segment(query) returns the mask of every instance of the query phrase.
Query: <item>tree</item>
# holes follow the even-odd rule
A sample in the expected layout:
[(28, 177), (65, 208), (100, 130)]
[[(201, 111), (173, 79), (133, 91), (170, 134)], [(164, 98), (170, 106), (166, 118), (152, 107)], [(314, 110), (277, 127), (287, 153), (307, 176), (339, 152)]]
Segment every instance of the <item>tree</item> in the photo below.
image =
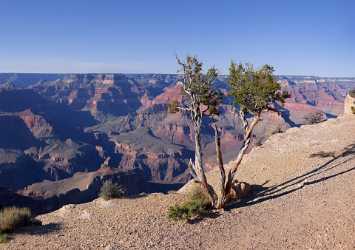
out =
[[(285, 98), (289, 97), (288, 93), (284, 92), (281, 92), (281, 88), (273, 76), (274, 68), (268, 65), (264, 65), (260, 70), (255, 70), (251, 64), (236, 64), (232, 61), (229, 71), (229, 76), (230, 94), (234, 99), (234, 104), (240, 109), (236, 114), (242, 123), (244, 134), (243, 142), (233, 167), (226, 174), (221, 171), (221, 187), (222, 191), (218, 201), (217, 207), (222, 209), (228, 200), (228, 196), (230, 193), (235, 180), (236, 173), (250, 144), (254, 128), (261, 119), (262, 112), (272, 111), (277, 112), (274, 104), (277, 102), (284, 103)], [(220, 145), (216, 143), (217, 158), (220, 153)], [(223, 161), (219, 160), (219, 164), (223, 166)], [(219, 133), (214, 133), (217, 137)], [(247, 116), (251, 117), (248, 121)], [(224, 168), (220, 165), (220, 169)]]
[[(230, 94), (233, 97), (236, 108), (240, 108), (238, 112), (235, 112), (241, 122), (244, 133), (242, 146), (237, 156), (234, 166), (226, 171), (223, 162), (223, 157), (221, 149), (220, 130), (217, 123), (218, 117), (214, 121), (213, 126), (215, 133), (215, 143), (217, 160), (220, 176), (219, 194), (217, 199), (216, 208), (223, 208), (229, 200), (233, 186), (237, 186), (235, 176), (245, 154), (250, 144), (252, 138), (252, 134), (255, 127), (261, 119), (262, 112), (272, 111), (277, 112), (274, 104), (277, 102), (284, 103), (285, 98), (289, 97), (288, 93), (282, 92), (280, 86), (275, 79), (273, 75), (274, 69), (268, 65), (264, 65), (260, 70), (255, 70), (252, 65), (236, 64), (232, 62), (230, 68), (229, 76)], [(250, 119), (246, 118), (250, 115)]]
[(205, 173), (201, 143), (201, 132), (202, 120), (204, 116), (210, 116), (219, 114), (217, 108), (222, 96), (220, 92), (214, 88), (213, 84), (218, 75), (216, 68), (210, 68), (205, 74), (202, 70), (203, 64), (195, 57), (188, 56), (184, 62), (177, 58), (178, 63), (181, 67), (182, 77), (183, 75), (182, 83), (182, 87), (185, 98), (181, 104), (183, 106), (179, 106), (175, 103), (173, 103), (169, 106), (170, 112), (173, 112), (172, 108), (178, 110), (190, 113), (192, 124), (194, 131), (195, 153), (195, 157), (194, 162), (190, 159), (189, 166), (191, 174), (196, 181), (202, 185), (209, 195), (213, 206), (215, 205), (216, 195), (212, 187), (208, 183)]
[[(264, 65), (260, 70), (255, 70), (252, 65), (236, 64), (232, 62), (229, 75), (230, 95), (233, 97), (235, 106), (240, 109), (236, 114), (241, 121), (244, 132), (243, 143), (238, 155), (234, 166), (228, 170), (224, 167), (222, 150), (221, 149), (221, 129), (218, 124), (219, 112), (219, 105), (221, 104), (223, 96), (219, 90), (215, 89), (213, 84), (218, 75), (216, 69), (212, 68), (208, 70), (206, 74), (203, 73), (202, 64), (194, 57), (187, 57), (186, 62), (183, 62), (178, 59), (178, 64), (181, 66), (183, 75), (182, 86), (186, 97), (182, 107), (174, 102), (169, 108), (190, 113), (195, 135), (195, 159), (193, 163), (190, 159), (189, 167), (193, 178), (208, 192), (213, 207), (218, 208), (223, 208), (227, 203), (233, 187), (236, 183), (235, 176), (242, 160), (251, 141), (253, 129), (260, 120), (262, 112), (272, 111), (276, 111), (274, 105), (277, 101), (283, 103), (288, 94), (281, 91), (281, 88), (274, 78), (273, 74), (274, 70), (270, 65)], [(214, 131), (216, 154), (220, 178), (219, 192), (215, 192), (212, 186), (208, 184), (203, 163), (203, 157), (201, 145), (201, 134), (202, 118), (205, 116), (209, 117)], [(252, 117), (247, 120), (247, 116)]]

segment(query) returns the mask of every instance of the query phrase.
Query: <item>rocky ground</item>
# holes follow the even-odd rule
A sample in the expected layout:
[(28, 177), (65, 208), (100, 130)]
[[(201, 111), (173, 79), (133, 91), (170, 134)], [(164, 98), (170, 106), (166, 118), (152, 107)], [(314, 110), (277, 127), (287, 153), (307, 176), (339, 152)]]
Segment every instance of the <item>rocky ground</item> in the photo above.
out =
[[(355, 118), (349, 116), (330, 120), (317, 125), (304, 126), (300, 129), (294, 128), (273, 136), (263, 145), (254, 149), (246, 158), (241, 168), (239, 179), (256, 185), (258, 192), (252, 199), (235, 205), (226, 211), (214, 213), (208, 218), (190, 223), (171, 221), (166, 217), (168, 206), (183, 199), (184, 195), (179, 193), (155, 194), (137, 198), (115, 200), (106, 202), (100, 199), (90, 203), (78, 205), (68, 205), (57, 211), (38, 217), (43, 223), (43, 227), (30, 227), (16, 233), (9, 243), (0, 245), (2, 249), (355, 249)], [(209, 179), (214, 182), (217, 180), (215, 172), (210, 172)]]

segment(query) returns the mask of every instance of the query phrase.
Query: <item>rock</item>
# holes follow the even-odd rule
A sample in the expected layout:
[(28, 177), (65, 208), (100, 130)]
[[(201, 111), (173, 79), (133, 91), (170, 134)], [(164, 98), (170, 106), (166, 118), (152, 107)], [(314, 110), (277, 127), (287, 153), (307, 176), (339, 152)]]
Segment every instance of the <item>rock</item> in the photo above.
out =
[(86, 220), (90, 220), (91, 216), (91, 214), (86, 210), (84, 210), (80, 216), (80, 219)]
[(64, 217), (68, 215), (68, 213), (71, 213), (72, 211), (76, 206), (75, 204), (70, 204), (63, 206), (63, 207), (56, 211), (56, 212), (59, 216)]
[(344, 114), (347, 115), (354, 115), (355, 113), (355, 90), (351, 90), (353, 91), (350, 91), (345, 99), (344, 106)]

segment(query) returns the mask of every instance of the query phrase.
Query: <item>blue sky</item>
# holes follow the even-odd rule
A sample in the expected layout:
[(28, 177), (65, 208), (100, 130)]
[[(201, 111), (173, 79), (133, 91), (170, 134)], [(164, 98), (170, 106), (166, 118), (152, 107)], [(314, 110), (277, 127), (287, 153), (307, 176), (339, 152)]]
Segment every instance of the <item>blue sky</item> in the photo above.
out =
[(196, 55), (209, 66), (216, 66), (222, 73), (226, 73), (231, 60), (253, 63), (257, 66), (266, 63), (273, 65), (277, 74), (293, 74), (331, 76), (355, 76), (355, 1), (351, 0), (228, 0), (149, 0), (55, 0), (0, 0), (0, 72), (77, 72), (176, 73), (175, 54), (183, 57), (189, 54)]

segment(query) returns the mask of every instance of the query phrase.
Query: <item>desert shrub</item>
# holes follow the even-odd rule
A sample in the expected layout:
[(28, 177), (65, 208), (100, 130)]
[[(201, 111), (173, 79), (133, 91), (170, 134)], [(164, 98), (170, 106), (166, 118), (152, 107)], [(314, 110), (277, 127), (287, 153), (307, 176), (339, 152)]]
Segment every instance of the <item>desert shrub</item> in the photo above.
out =
[(29, 208), (28, 208), (7, 207), (0, 211), (0, 233), (12, 232), (17, 228), (24, 226), (26, 226), (36, 224), (36, 225), (41, 224), (41, 222), (33, 218), (33, 217)]
[(180, 204), (176, 204), (170, 207), (168, 211), (168, 217), (173, 220), (177, 221), (178, 220), (189, 220), (193, 218), (194, 217), (200, 217), (206, 215), (211, 207), (211, 202), (207, 193), (200, 187), (194, 187), (188, 195), (188, 200), (179, 205)]
[(322, 111), (318, 111), (316, 112), (307, 114), (304, 116), (304, 120), (309, 124), (316, 124), (321, 122), (325, 120), (324, 113)]
[(2, 243), (6, 243), (8, 241), (7, 236), (6, 234), (0, 233), (0, 245)]
[(351, 107), (351, 110), (354, 115), (355, 113), (355, 106)]
[(178, 108), (179, 104), (178, 101), (174, 100), (172, 101), (168, 104), (168, 112), (170, 113), (174, 113), (178, 112)]
[(194, 185), (188, 193), (188, 200), (192, 201), (196, 200), (200, 201), (203, 205), (207, 207), (211, 205), (211, 201), (207, 192), (199, 185)]
[(353, 98), (355, 98), (355, 89), (349, 91), (349, 95)]
[(168, 211), (168, 217), (173, 220), (177, 221), (178, 220), (189, 220), (193, 218), (194, 217), (202, 216), (208, 212), (207, 208), (202, 201), (203, 200), (191, 200), (179, 205), (177, 204), (170, 207)]
[(124, 189), (120, 186), (114, 183), (111, 182), (113, 181), (106, 181), (102, 186), (100, 192), (100, 198), (101, 196), (104, 200), (108, 200), (117, 198), (121, 198), (124, 194)]

